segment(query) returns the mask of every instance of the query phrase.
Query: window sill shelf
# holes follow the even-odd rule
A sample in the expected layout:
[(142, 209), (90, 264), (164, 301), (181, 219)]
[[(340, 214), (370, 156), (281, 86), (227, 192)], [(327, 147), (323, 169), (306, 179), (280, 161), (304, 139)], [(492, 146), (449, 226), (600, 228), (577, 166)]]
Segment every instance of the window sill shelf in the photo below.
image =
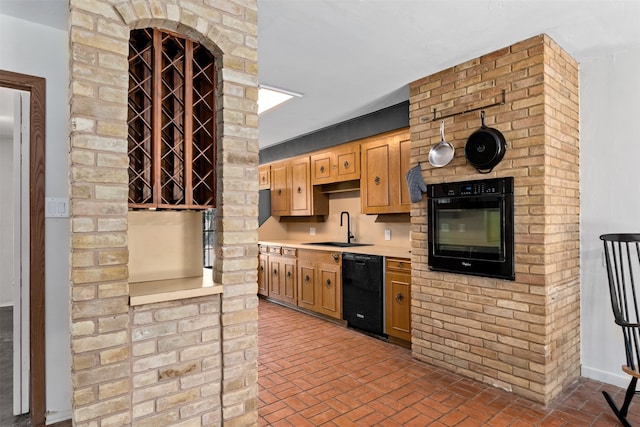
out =
[(211, 270), (205, 269), (202, 276), (192, 277), (129, 283), (130, 306), (134, 306), (192, 298), (211, 295), (222, 294), (223, 290), (223, 286), (214, 284)]

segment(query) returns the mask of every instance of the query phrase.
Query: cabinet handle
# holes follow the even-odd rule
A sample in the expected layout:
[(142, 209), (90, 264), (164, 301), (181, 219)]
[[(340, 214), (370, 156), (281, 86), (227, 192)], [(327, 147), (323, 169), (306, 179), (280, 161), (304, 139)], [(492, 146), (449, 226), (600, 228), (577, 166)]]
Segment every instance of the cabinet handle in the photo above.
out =
[(320, 167), (320, 172), (323, 173), (324, 173), (325, 169), (325, 167), (323, 166)]
[(301, 187), (299, 186), (297, 189), (297, 192), (299, 195), (302, 191)]
[(264, 176), (262, 176), (261, 180), (263, 181), (261, 182), (266, 182), (266, 177)]
[(307, 275), (305, 277), (305, 282), (308, 283), (309, 283), (310, 279), (310, 277), (311, 276)]
[(282, 195), (282, 189), (278, 189), (277, 193), (279, 194), (277, 195)]
[(380, 181), (380, 177), (376, 176), (374, 179), (374, 183), (377, 185), (379, 185), (381, 180)]
[(278, 274), (277, 269), (274, 269), (273, 272), (274, 275), (277, 275)]
[(332, 280), (328, 279), (326, 281), (326, 286), (329, 287), (331, 286), (331, 281)]
[(264, 271), (264, 266), (260, 266), (260, 271)]
[(347, 161), (345, 161), (343, 165), (345, 169), (348, 169), (349, 165), (349, 162)]
[(339, 258), (339, 255), (337, 253), (333, 253), (332, 256), (334, 260), (335, 261), (337, 262)]
[(287, 277), (290, 278), (291, 278), (291, 271), (288, 271), (287, 273)]
[(395, 297), (395, 299), (397, 302), (401, 302), (404, 298), (403, 294), (402, 293), (398, 293)]

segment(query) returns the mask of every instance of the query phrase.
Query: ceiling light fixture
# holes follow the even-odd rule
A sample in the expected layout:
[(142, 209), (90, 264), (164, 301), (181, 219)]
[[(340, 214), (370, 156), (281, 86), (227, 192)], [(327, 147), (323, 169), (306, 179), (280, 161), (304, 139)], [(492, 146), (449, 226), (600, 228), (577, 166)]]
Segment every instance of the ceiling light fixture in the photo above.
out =
[(277, 88), (264, 85), (260, 85), (258, 95), (258, 114), (263, 113), (285, 102), (294, 97), (302, 97), (302, 94)]

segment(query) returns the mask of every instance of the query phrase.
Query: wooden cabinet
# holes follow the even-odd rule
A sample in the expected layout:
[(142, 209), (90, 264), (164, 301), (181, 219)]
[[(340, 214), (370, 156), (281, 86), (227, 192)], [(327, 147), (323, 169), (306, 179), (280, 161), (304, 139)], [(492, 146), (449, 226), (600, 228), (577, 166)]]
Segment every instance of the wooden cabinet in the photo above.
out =
[(271, 169), (270, 165), (263, 165), (258, 168), (259, 189), (262, 190), (266, 189), (270, 189), (271, 185)]
[(291, 174), (291, 210), (290, 215), (295, 216), (299, 216), (312, 215), (312, 194), (310, 180), (310, 162), (309, 157), (293, 158), (290, 164)]
[(268, 296), (268, 282), (269, 276), (268, 271), (269, 267), (268, 260), (268, 247), (265, 245), (259, 245), (259, 253), (258, 276), (258, 295)]
[(342, 319), (341, 255), (337, 252), (307, 250), (300, 249), (298, 253), (298, 306), (337, 319)]
[(321, 193), (319, 188), (315, 188), (311, 185), (310, 172), (310, 156), (303, 156), (271, 164), (271, 212), (273, 216), (303, 216), (328, 215), (328, 199), (326, 195)]
[(362, 160), (361, 185), (361, 197), (362, 213), (371, 214), (406, 213), (410, 212), (411, 204), (405, 176), (410, 167), (410, 137), (408, 129), (404, 129), (372, 138), (361, 144)]
[(268, 297), (295, 305), (297, 302), (296, 249), (276, 246), (270, 246), (268, 258)]
[(360, 179), (360, 147), (359, 143), (351, 143), (338, 146), (311, 156), (311, 179), (312, 185), (325, 184)]
[(390, 337), (394, 337), (407, 342), (411, 342), (411, 263), (409, 259), (393, 258), (386, 258), (385, 296), (386, 304), (386, 332)]
[(290, 192), (291, 190), (290, 167), (287, 161), (271, 164), (271, 190), (270, 194), (271, 198), (271, 214), (274, 216), (285, 216), (290, 214), (291, 198)]

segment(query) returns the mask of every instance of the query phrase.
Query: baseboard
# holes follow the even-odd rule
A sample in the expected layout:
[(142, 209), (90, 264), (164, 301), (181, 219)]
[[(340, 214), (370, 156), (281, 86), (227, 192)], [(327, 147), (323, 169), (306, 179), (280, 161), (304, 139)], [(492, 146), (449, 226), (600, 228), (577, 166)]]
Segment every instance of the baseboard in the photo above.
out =
[(624, 373), (616, 374), (610, 372), (588, 367), (582, 365), (581, 370), (581, 376), (591, 379), (599, 381), (626, 389), (629, 385), (630, 377)]
[(63, 411), (49, 412), (46, 415), (46, 425), (53, 427), (72, 427), (72, 410), (67, 411)]

